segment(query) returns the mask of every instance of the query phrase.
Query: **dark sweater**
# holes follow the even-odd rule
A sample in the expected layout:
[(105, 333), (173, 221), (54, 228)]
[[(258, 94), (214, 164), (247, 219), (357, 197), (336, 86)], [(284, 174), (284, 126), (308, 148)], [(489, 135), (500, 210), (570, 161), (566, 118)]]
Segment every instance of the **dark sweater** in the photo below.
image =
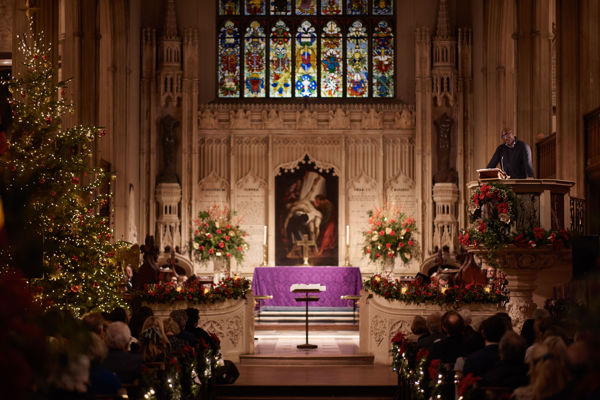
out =
[(513, 179), (523, 179), (529, 177), (534, 177), (534, 172), (532, 164), (532, 159), (530, 146), (526, 143), (515, 138), (514, 146), (510, 147), (505, 144), (499, 145), (487, 166), (487, 168), (494, 168), (500, 164), (500, 168)]

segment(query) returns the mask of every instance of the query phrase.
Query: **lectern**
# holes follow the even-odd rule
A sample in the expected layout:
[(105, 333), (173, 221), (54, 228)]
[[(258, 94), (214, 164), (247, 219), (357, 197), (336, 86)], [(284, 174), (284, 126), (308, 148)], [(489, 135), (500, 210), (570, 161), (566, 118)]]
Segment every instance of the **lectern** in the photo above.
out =
[(316, 293), (325, 291), (326, 287), (319, 284), (295, 284), (290, 286), (290, 291), (294, 293), (304, 293), (304, 297), (297, 297), (294, 299), (298, 302), (305, 302), (305, 331), (306, 339), (304, 344), (297, 345), (297, 348), (302, 349), (314, 349), (318, 347), (317, 345), (311, 344), (308, 343), (308, 303), (314, 301), (318, 301), (320, 297), (314, 296), (309, 296), (309, 293)]

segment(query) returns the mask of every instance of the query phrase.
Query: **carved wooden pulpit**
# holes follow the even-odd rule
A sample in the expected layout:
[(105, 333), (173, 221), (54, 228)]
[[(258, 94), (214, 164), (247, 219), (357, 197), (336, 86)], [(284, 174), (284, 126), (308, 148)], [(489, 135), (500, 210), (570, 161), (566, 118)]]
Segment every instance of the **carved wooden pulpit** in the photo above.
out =
[[(572, 275), (571, 249), (537, 248), (523, 248), (514, 246), (498, 249), (495, 254), (508, 280), (508, 287), (510, 291), (510, 300), (506, 308), (513, 321), (513, 326), (520, 328), (525, 319), (529, 318), (536, 307), (534, 303), (534, 294), (540, 301), (552, 296), (552, 288), (567, 283)], [(529, 231), (536, 227), (540, 227), (546, 230), (557, 230), (569, 227), (570, 223), (569, 206), (570, 199), (569, 192), (575, 182), (551, 179), (490, 179), (483, 182), (475, 181), (467, 184), (468, 189), (473, 190), (483, 183), (501, 183), (511, 188), (516, 194), (517, 219), (512, 227), (514, 232)], [(472, 253), (486, 255), (487, 251), (474, 249)]]

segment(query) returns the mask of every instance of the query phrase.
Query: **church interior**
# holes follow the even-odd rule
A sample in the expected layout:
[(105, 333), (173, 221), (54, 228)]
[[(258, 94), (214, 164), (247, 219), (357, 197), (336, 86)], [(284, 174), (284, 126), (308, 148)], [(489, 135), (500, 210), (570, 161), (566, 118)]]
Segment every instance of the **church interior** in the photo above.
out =
[(7, 378), (3, 390), (11, 399), (91, 399), (124, 398), (167, 399), (423, 399), (590, 399), (600, 397), (600, 296), (600, 0), (0, 0), (0, 325), (0, 369)]

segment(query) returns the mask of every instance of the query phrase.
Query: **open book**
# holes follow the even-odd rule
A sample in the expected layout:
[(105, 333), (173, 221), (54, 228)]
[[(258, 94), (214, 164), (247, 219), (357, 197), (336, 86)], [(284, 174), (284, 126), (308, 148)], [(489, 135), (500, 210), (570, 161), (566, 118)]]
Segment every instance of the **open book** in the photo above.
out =
[(476, 171), (478, 174), (478, 179), (480, 180), (495, 179), (505, 179), (509, 178), (506, 173), (502, 170), (498, 168), (487, 168), (483, 169), (477, 169)]
[(315, 284), (292, 284), (290, 287), (290, 292), (322, 292), (326, 291), (326, 286), (317, 283)]

